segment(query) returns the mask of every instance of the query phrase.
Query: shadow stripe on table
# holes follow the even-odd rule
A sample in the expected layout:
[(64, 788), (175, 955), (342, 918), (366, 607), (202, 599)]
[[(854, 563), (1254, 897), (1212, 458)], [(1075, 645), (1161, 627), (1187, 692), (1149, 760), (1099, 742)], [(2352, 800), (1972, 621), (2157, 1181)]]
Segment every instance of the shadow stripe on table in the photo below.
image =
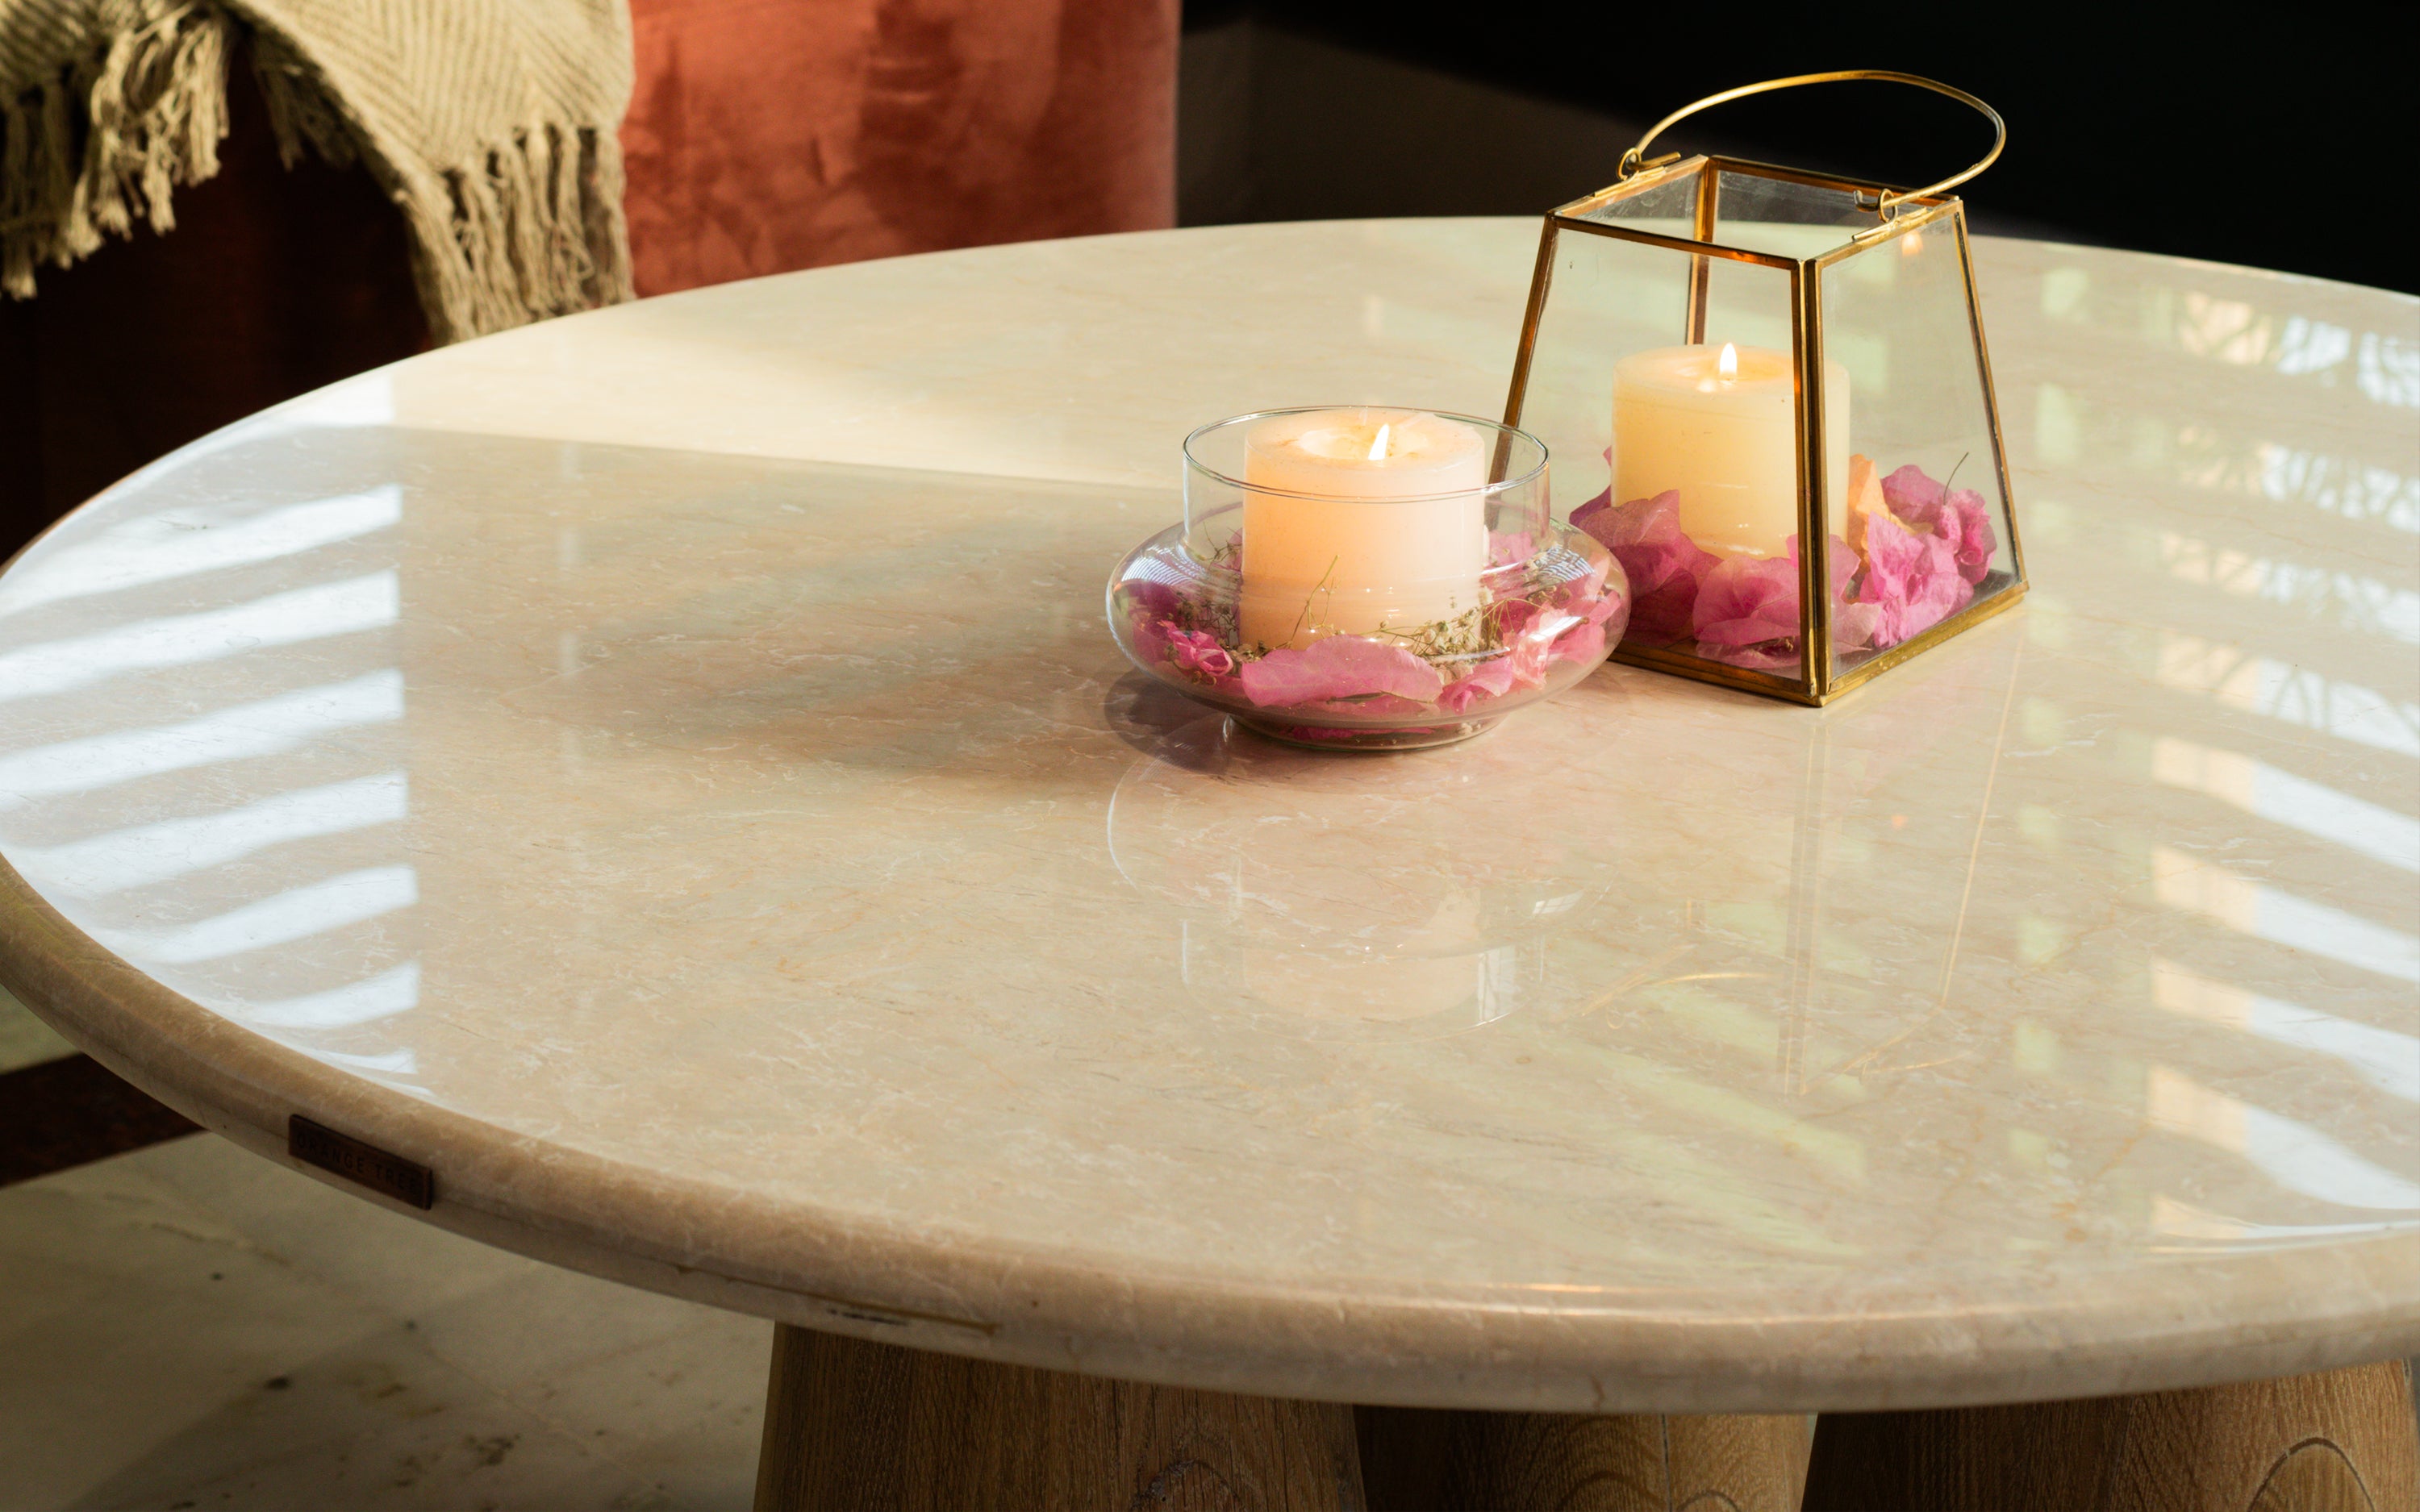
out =
[(0, 1073), (0, 1186), (9, 1185), (198, 1132), (198, 1126), (120, 1079), (86, 1056), (75, 1055)]

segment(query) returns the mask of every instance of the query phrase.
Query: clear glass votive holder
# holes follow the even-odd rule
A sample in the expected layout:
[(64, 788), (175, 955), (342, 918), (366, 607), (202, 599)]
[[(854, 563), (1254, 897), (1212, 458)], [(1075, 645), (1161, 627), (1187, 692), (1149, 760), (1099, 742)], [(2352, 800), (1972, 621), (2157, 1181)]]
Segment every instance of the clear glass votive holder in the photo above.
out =
[(1148, 675), (1257, 732), (1295, 745), (1340, 749), (1407, 749), (1475, 736), (1515, 709), (1555, 695), (1596, 669), (1621, 639), (1630, 613), (1629, 581), (1606, 548), (1551, 517), (1546, 448), (1526, 432), (1476, 417), (1373, 407), (1315, 407), (1242, 415), (1199, 428), (1185, 442), (1185, 519), (1139, 545), (1117, 564), (1107, 590), (1109, 625), (1122, 650)]

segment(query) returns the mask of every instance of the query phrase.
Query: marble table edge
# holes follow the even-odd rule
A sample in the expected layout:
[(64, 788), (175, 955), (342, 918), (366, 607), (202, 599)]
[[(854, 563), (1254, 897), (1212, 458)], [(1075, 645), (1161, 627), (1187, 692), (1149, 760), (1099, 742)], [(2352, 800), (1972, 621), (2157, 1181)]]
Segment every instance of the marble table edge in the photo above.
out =
[[(439, 1196), (426, 1221), (504, 1249), (606, 1278), (776, 1320), (965, 1356), (1168, 1384), (1317, 1399), (1408, 1406), (1581, 1412), (1792, 1412), (1960, 1406), (2179, 1388), (2335, 1368), (2420, 1352), (2420, 1310), (2402, 1295), (2420, 1273), (2420, 1234), (2398, 1234), (2343, 1247), (2339, 1286), (2283, 1317), (2273, 1304), (2285, 1276), (2265, 1254), (2216, 1257), (2195, 1267), (2188, 1311), (2134, 1288), (1982, 1310), (1912, 1283), (1858, 1295), (1854, 1308), (1792, 1317), (1727, 1318), (1457, 1291), (1385, 1294), (1376, 1285), (1286, 1288), (1171, 1270), (1141, 1276), (1071, 1246), (1046, 1254), (801, 1211), (704, 1182), (676, 1182), (588, 1152), (516, 1134), (327, 1067), (212, 1012), (145, 975), (69, 923), (0, 856), (0, 982), (95, 1059), (216, 1134), (366, 1199), (401, 1207), (287, 1155), (287, 1119), (298, 1113), (435, 1170)], [(711, 1247), (694, 1242), (709, 1212), (733, 1238)]]

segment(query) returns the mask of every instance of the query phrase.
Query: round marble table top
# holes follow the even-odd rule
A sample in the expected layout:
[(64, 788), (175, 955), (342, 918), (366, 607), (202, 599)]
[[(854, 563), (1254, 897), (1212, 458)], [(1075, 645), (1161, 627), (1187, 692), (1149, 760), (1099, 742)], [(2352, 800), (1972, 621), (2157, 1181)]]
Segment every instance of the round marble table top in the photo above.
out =
[(1282, 224), (1033, 244), (843, 267), (619, 307), (433, 353), (277, 409), (191, 446), (71, 515), (0, 579), (0, 977), (92, 1054), (215, 1130), (282, 1160), (296, 1113), (434, 1172), (432, 1222), (562, 1263), (819, 1328), (1061, 1368), (1276, 1394), (1448, 1406), (1724, 1411), (1952, 1404), (2180, 1385), (2343, 1365), (2420, 1347), (2420, 305), (2377, 291), (2180, 262), (2009, 240), (1977, 245), (2033, 592), (2024, 605), (1819, 712), (1616, 666), (1469, 745), (1402, 757), (1328, 757), (1260, 744), (1130, 675), (1104, 629), (1101, 583), (1121, 550), (1177, 517), (1177, 442), (1195, 423), (1260, 407), (1367, 401), (1499, 412), (1537, 235), (1533, 220)]

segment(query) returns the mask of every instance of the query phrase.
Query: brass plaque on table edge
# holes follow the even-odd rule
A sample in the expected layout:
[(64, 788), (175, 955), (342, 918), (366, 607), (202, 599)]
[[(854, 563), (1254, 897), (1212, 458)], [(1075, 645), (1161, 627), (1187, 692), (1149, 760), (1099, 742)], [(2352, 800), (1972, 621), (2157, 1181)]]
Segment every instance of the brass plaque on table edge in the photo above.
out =
[(289, 1118), (288, 1152), (294, 1159), (330, 1172), (370, 1190), (421, 1210), (434, 1206), (435, 1177), (429, 1168), (329, 1128), (298, 1114)]

